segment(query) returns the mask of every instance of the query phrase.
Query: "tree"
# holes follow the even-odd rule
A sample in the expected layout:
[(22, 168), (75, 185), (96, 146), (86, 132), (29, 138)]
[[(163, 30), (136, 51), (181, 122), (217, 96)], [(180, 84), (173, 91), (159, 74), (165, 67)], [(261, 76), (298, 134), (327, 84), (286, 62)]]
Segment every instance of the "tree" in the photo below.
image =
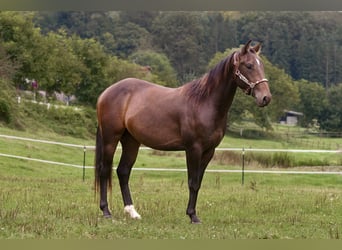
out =
[(44, 48), (46, 53), (48, 56), (46, 62), (47, 68), (45, 76), (41, 82), (41, 87), (48, 91), (50, 94), (54, 91), (63, 92), (68, 95), (74, 94), (78, 85), (82, 82), (82, 74), (87, 71), (87, 69), (75, 52), (73, 46), (74, 41), (80, 39), (76, 36), (68, 37), (64, 30), (59, 30), (58, 33), (50, 32), (44, 37), (45, 44)]
[(298, 87), (293, 80), (290, 75), (286, 74), (285, 70), (277, 67), (272, 64), (265, 56), (261, 56), (262, 60), (264, 64), (265, 71), (265, 75), (269, 82), (270, 90), (272, 94), (272, 100), (270, 104), (266, 108), (270, 117), (272, 121), (278, 121), (281, 116), (282, 116), (285, 109), (290, 110), (295, 110), (298, 106), (300, 99)]
[(145, 29), (133, 23), (129, 22), (127, 23), (121, 22), (116, 26), (114, 28), (113, 33), (113, 37), (115, 41), (115, 50), (111, 52), (113, 52), (113, 54), (121, 58), (127, 58), (131, 54), (140, 49), (148, 49), (152, 48), (149, 32)]
[(5, 79), (13, 79), (11, 78), (15, 75), (17, 68), (18, 70), (19, 66), (16, 62), (11, 60), (10, 57), (5, 50), (1, 44), (0, 42), (0, 78)]
[(143, 71), (141, 66), (137, 64), (129, 62), (129, 61), (121, 59), (115, 56), (110, 56), (108, 59), (108, 63), (106, 67), (104, 69), (107, 81), (105, 85), (101, 90), (102, 91), (111, 84), (112, 84), (125, 78), (132, 77), (140, 78), (142, 79), (146, 76), (146, 72)]
[(76, 96), (81, 103), (95, 105), (97, 97), (104, 88), (108, 85), (106, 76), (105, 72), (105, 68), (107, 67), (109, 58), (105, 53), (102, 45), (101, 45), (93, 39), (82, 39), (74, 35), (71, 40), (71, 46), (78, 61), (82, 63), (84, 67), (80, 74), (81, 79), (77, 86)]
[(325, 105), (323, 111), (320, 116), (320, 120), (321, 128), (322, 128), (328, 131), (332, 131), (341, 132), (342, 130), (342, 84), (338, 84), (327, 89), (326, 96), (327, 100)]
[(154, 11), (122, 11), (119, 13), (120, 19), (123, 23), (131, 22), (145, 29), (149, 32), (151, 32), (152, 25), (154, 20), (158, 15), (158, 12)]
[(295, 82), (298, 87), (300, 96), (300, 102), (298, 106), (298, 111), (303, 112), (304, 116), (300, 121), (303, 126), (306, 126), (311, 123), (313, 119), (319, 119), (318, 123), (321, 123), (320, 117), (321, 117), (326, 105), (327, 100), (326, 99), (326, 94), (323, 86), (316, 82), (310, 82), (306, 80), (300, 80)]
[(313, 12), (249, 12), (238, 19), (238, 28), (240, 42), (250, 39), (262, 41), (265, 46), (264, 55), (274, 64), (284, 69), (294, 80), (305, 79), (314, 82), (318, 82), (326, 86), (337, 83), (342, 81), (341, 67), (339, 62), (342, 62), (342, 48), (341, 37), (342, 27), (340, 22), (342, 14), (337, 12), (333, 12), (329, 13), (325, 12), (321, 14), (324, 17), (316, 18), (319, 13)]
[(177, 80), (176, 73), (168, 59), (165, 54), (159, 53), (149, 50), (139, 50), (131, 55), (129, 58), (133, 62), (143, 66), (150, 66), (153, 75), (158, 77), (153, 79), (158, 84), (170, 87), (175, 87), (178, 85)]
[(153, 42), (156, 46), (160, 48), (163, 53), (165, 53), (178, 73), (178, 77), (182, 83), (183, 82), (190, 80), (188, 76), (196, 76), (203, 73), (205, 63), (201, 54), (205, 50), (201, 45), (204, 31), (202, 26), (200, 25), (200, 21), (198, 13), (171, 12), (167, 12), (160, 15), (154, 20), (152, 28)]
[(44, 52), (42, 43), (43, 41), (39, 28), (35, 28), (32, 21), (33, 15), (31, 12), (18, 13), (16, 12), (0, 12), (0, 42), (11, 60), (19, 65), (20, 65), (14, 76), (14, 80), (17, 84), (21, 82), (26, 78), (33, 79), (33, 78), (38, 80), (43, 77), (46, 72), (46, 55)]

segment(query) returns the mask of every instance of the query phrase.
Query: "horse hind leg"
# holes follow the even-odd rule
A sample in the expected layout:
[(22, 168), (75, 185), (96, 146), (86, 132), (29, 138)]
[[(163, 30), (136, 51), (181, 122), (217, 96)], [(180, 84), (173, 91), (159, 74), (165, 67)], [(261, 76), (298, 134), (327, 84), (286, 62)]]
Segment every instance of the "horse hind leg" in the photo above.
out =
[(102, 210), (103, 214), (104, 217), (108, 218), (112, 217), (108, 206), (107, 192), (112, 189), (112, 177), (113, 159), (114, 153), (118, 142), (113, 142), (115, 143), (109, 143), (104, 145), (103, 150), (103, 162), (99, 173), (100, 195), (100, 209)]
[(141, 219), (140, 213), (139, 215), (134, 207), (129, 186), (129, 180), (132, 168), (136, 160), (138, 154), (139, 146), (140, 148), (140, 143), (134, 139), (127, 130), (123, 135), (120, 141), (122, 145), (122, 153), (118, 167), (116, 171), (119, 181), (121, 191), (124, 205), (124, 212), (128, 213), (132, 219)]
[(96, 139), (95, 162), (95, 192), (99, 191), (100, 195), (100, 208), (103, 212), (103, 216), (108, 218), (112, 216), (108, 207), (107, 195), (108, 189), (111, 193), (112, 187), (112, 173), (113, 157), (118, 143), (121, 137), (122, 133), (114, 133), (111, 128), (110, 130), (99, 126), (97, 129)]

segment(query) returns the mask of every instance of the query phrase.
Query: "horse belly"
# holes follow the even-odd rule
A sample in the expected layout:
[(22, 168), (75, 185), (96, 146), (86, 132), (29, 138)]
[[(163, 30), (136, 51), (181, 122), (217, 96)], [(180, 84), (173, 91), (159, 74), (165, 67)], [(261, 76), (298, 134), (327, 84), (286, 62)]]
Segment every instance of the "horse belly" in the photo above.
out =
[(159, 110), (160, 107), (152, 110), (148, 108), (138, 109), (135, 110), (134, 115), (127, 115), (126, 124), (126, 128), (134, 138), (142, 144), (149, 147), (159, 150), (184, 150), (183, 141), (180, 134), (179, 124), (177, 120), (173, 115), (169, 113), (164, 110)]
[(128, 130), (133, 137), (142, 144), (151, 148), (159, 150), (184, 150), (183, 143), (181, 137), (171, 130), (160, 127), (162, 126), (150, 127), (146, 127), (138, 126), (140, 127), (133, 126), (129, 126)]

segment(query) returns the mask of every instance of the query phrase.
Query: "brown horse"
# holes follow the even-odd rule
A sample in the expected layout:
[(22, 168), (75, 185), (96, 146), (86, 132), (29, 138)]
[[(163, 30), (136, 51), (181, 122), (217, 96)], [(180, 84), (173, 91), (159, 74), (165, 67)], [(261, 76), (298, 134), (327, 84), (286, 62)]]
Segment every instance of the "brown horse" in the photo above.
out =
[(270, 102), (271, 98), (268, 82), (265, 78), (263, 65), (258, 55), (260, 43), (253, 47), (250, 40), (241, 50), (233, 53), (223, 60), (201, 78), (188, 83), (178, 88), (168, 88), (156, 85), (142, 80), (131, 78), (122, 80), (110, 86), (98, 97), (97, 110), (98, 125), (96, 142), (95, 171), (95, 188), (100, 191), (100, 207), (105, 217), (111, 216), (108, 206), (107, 197), (107, 189), (111, 190), (113, 157), (119, 140), (122, 146), (122, 155), (116, 171), (119, 180), (125, 211), (133, 218), (140, 218), (133, 205), (128, 183), (132, 167), (136, 160), (140, 144), (159, 150), (185, 151), (188, 174), (189, 199), (186, 213), (190, 218), (192, 223), (201, 223), (196, 214), (196, 205), (198, 193), (206, 167), (213, 156), (215, 149), (219, 144), (224, 136), (227, 122), (227, 114), (233, 100), (237, 87), (255, 98), (257, 105), (261, 107), (265, 106)]

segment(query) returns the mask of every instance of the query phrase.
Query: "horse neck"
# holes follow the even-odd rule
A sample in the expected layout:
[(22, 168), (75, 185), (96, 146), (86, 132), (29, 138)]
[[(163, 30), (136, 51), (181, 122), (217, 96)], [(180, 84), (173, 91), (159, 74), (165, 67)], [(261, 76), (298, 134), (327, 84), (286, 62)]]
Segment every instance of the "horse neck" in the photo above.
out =
[(233, 68), (231, 64), (230, 57), (219, 63), (217, 66), (208, 73), (207, 84), (214, 86), (211, 92), (211, 98), (209, 98), (212, 103), (217, 111), (223, 115), (227, 113), (233, 101), (236, 92), (237, 86), (234, 79)]
[(233, 101), (236, 92), (237, 86), (234, 81), (232, 77), (230, 77), (226, 79), (222, 78), (217, 85), (214, 92), (213, 91), (213, 96), (212, 101), (215, 107), (219, 112), (219, 113), (226, 114), (228, 111)]
[(233, 67), (231, 63), (231, 57), (227, 57), (229, 58), (224, 59), (211, 70), (201, 78), (187, 84), (180, 88), (184, 89), (186, 94), (191, 102), (197, 106), (205, 105), (211, 107), (220, 115), (225, 115), (228, 111), (232, 103), (236, 90), (237, 86), (235, 82), (234, 83)]

